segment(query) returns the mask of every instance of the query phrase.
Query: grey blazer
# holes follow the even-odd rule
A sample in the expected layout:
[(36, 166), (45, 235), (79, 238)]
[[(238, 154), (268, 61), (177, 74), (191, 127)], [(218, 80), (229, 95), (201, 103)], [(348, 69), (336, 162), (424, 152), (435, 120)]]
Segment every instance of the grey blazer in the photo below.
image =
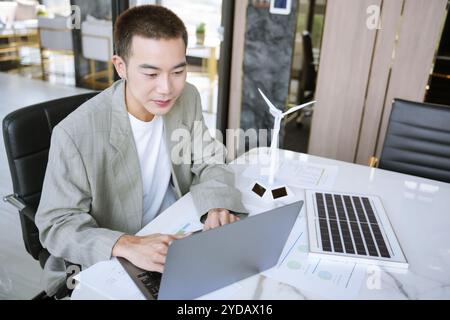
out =
[[(85, 268), (100, 261), (110, 259), (113, 246), (124, 233), (133, 234), (142, 228), (143, 200), (142, 179), (138, 157), (125, 103), (125, 80), (119, 80), (110, 87), (85, 103), (55, 127), (52, 134), (48, 163), (41, 197), (35, 220), (43, 246), (52, 254), (45, 266), (43, 280), (47, 293), (52, 294), (65, 278), (65, 267), (63, 259), (80, 265)], [(165, 132), (165, 142), (170, 155), (181, 155), (186, 163), (172, 160), (172, 183), (179, 197), (191, 191), (197, 209), (202, 215), (212, 208), (226, 208), (232, 211), (246, 213), (239, 191), (234, 187), (234, 174), (225, 164), (226, 149), (220, 142), (213, 140), (212, 144), (201, 146), (202, 135), (210, 136), (203, 120), (199, 92), (188, 83), (170, 112), (163, 117)], [(208, 152), (195, 154), (194, 149), (200, 150), (211, 148)]]

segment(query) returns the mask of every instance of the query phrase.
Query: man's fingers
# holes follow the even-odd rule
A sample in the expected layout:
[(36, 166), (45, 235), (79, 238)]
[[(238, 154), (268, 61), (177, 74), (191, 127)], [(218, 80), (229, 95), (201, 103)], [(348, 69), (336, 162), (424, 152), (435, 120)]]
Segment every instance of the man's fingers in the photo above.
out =
[(163, 243), (167, 245), (168, 245), (173, 241), (180, 238), (178, 237), (180, 236), (174, 235), (164, 234), (158, 237), (158, 239)]
[(208, 217), (205, 222), (204, 229), (205, 231), (219, 226), (220, 224), (219, 218), (217, 214), (208, 214)]
[(155, 245), (155, 251), (165, 256), (167, 255), (168, 250), (168, 246), (165, 244), (160, 243), (160, 244)]
[(204, 229), (205, 230), (211, 229), (223, 225), (235, 222), (241, 220), (236, 216), (230, 213), (228, 210), (224, 209), (213, 209), (208, 213), (208, 217), (205, 222)]
[(166, 260), (166, 255), (158, 252), (154, 252), (151, 256), (150, 258), (152, 263), (155, 264), (157, 264), (164, 265)]
[(152, 266), (150, 271), (154, 271), (158, 272), (163, 273), (164, 269), (164, 265), (162, 264), (155, 264), (157, 263), (153, 264), (153, 266)]
[(139, 259), (139, 260), (134, 262), (132, 261), (133, 264), (143, 269), (148, 271), (152, 271), (163, 272), (166, 259), (166, 256), (158, 253), (157, 252), (153, 252), (148, 256), (143, 259)]
[(228, 211), (221, 211), (220, 214), (220, 225), (224, 225), (230, 223), (230, 215)]

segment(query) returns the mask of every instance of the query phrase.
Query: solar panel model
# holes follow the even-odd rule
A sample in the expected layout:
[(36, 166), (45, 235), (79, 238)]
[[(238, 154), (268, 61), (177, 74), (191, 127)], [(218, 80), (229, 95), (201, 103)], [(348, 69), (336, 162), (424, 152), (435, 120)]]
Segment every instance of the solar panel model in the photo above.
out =
[(345, 261), (351, 261), (391, 267), (408, 268), (408, 263), (382, 204), (380, 199), (375, 196), (362, 195), (310, 190), (306, 190), (307, 216), (310, 254)]

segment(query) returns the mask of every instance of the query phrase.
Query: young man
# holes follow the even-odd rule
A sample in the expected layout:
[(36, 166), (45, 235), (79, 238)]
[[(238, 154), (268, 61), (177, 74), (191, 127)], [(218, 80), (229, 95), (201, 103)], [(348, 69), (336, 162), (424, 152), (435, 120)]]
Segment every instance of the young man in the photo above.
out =
[[(171, 157), (178, 142), (171, 139), (173, 131), (185, 128), (190, 134), (189, 144), (208, 132), (202, 117), (202, 110), (198, 91), (186, 81), (186, 60), (187, 34), (184, 24), (174, 13), (160, 6), (145, 5), (132, 8), (123, 13), (116, 22), (114, 35), (117, 53), (112, 59), (118, 73), (122, 79), (81, 106), (54, 128), (43, 190), (36, 218), (42, 244), (52, 255), (46, 263), (44, 275), (47, 293), (53, 294), (65, 279), (65, 260), (86, 267), (114, 256), (125, 258), (145, 270), (162, 272), (169, 243), (178, 238), (173, 235), (155, 234), (143, 237), (132, 236), (179, 197), (190, 191), (200, 215), (205, 215), (205, 230), (238, 220), (227, 209), (237, 212), (247, 212), (242, 204), (239, 191), (234, 188), (234, 175), (225, 165), (225, 147), (212, 139), (214, 154), (204, 153), (200, 160), (194, 152), (187, 154), (189, 161), (176, 165)], [(201, 124), (201, 131), (194, 125), (196, 121)]]

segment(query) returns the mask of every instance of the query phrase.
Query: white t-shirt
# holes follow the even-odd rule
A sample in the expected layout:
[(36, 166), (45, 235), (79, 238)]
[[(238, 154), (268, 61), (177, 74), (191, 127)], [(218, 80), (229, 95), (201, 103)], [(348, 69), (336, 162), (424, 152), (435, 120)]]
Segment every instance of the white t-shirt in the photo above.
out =
[(176, 195), (170, 183), (171, 175), (171, 164), (164, 139), (164, 126), (163, 119), (159, 116), (155, 116), (152, 121), (148, 122), (141, 121), (129, 113), (129, 117), (139, 159), (143, 186), (143, 217), (142, 222), (144, 226), (156, 217), (160, 213), (176, 201)]

